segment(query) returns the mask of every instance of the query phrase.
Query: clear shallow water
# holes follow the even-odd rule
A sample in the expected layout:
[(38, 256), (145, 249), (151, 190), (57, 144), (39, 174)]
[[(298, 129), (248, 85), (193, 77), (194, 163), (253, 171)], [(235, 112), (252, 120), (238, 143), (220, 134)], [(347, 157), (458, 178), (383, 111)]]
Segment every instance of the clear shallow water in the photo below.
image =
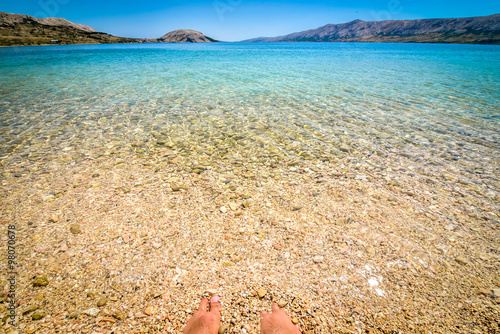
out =
[[(42, 160), (48, 156), (62, 156), (71, 159), (108, 154), (137, 154), (146, 156), (166, 145), (184, 156), (201, 157), (213, 162), (233, 159), (258, 164), (317, 162), (336, 162), (346, 158), (360, 162), (378, 157), (369, 163), (376, 167), (387, 167), (401, 157), (413, 161), (417, 167), (467, 174), (482, 173), (498, 175), (500, 136), (500, 50), (499, 46), (402, 44), (284, 43), (269, 44), (222, 43), (218, 44), (155, 44), (0, 48), (0, 156), (5, 164), (15, 163), (19, 159)], [(498, 177), (484, 187), (498, 192)]]

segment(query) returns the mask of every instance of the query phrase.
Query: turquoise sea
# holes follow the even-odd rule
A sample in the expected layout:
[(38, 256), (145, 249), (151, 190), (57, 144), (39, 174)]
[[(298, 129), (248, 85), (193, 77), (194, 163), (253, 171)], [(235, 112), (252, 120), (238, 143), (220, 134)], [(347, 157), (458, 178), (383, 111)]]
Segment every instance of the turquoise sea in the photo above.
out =
[[(69, 159), (103, 155), (105, 150), (124, 153), (131, 147), (134, 154), (146, 155), (154, 148), (174, 145), (184, 155), (204, 155), (215, 161), (228, 158), (267, 164), (285, 160), (296, 164), (304, 160), (333, 162), (346, 158), (361, 161), (376, 155), (389, 166), (400, 156), (412, 160), (418, 168), (437, 168), (464, 176), (485, 173), (498, 176), (482, 184), (484, 191), (498, 192), (500, 152), (500, 48), (496, 46), (464, 45), (327, 43), (216, 43), (210, 44), (157, 44), (46, 46), (0, 49), (0, 156), (5, 166), (19, 159), (41, 160), (48, 156), (57, 157), (76, 147)], [(294, 149), (296, 141), (302, 143), (301, 150)]]

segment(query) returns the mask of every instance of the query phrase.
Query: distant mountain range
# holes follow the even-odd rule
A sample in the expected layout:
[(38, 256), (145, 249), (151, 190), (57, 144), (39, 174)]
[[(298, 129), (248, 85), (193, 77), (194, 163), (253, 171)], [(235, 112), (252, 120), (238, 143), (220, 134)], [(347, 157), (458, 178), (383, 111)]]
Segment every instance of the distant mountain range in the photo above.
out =
[[(341, 24), (329, 24), (319, 28), (276, 37), (262, 37), (246, 40), (244, 42), (386, 42), (409, 43), (458, 43), (481, 44), (500, 44), (500, 14), (482, 17), (439, 19), (373, 21), (367, 22), (359, 20)], [(170, 43), (185, 43), (218, 42), (198, 31), (185, 29), (176, 30), (154, 39), (142, 39), (118, 37), (97, 31), (90, 27), (74, 23), (62, 18), (37, 18), (27, 15), (0, 12), (0, 46), (38, 45), (53, 44), (92, 44), (115, 43), (159, 42)]]
[(99, 32), (90, 27), (83, 25), (74, 23), (62, 18), (35, 18), (29, 15), (15, 14), (0, 12), (0, 46), (44, 45), (47, 44), (91, 44), (114, 43), (134, 43), (138, 41), (133, 38), (125, 38), (113, 36), (105, 33)]
[(381, 42), (414, 43), (456, 43), (479, 44), (500, 44), (500, 14), (490, 15), (491, 16), (463, 18), (404, 20), (376, 21), (368, 22), (357, 20), (341, 24), (329, 24), (319, 28), (276, 37), (261, 37), (247, 40), (243, 42)]

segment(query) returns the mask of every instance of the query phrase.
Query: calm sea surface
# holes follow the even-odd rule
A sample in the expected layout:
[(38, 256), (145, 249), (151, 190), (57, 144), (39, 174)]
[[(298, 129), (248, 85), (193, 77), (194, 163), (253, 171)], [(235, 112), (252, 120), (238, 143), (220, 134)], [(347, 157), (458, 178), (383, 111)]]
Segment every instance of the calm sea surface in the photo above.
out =
[(108, 154), (132, 154), (147, 155), (159, 147), (169, 147), (186, 156), (203, 156), (209, 160), (238, 159), (242, 162), (270, 164), (280, 162), (355, 160), (361, 162), (375, 156), (390, 163), (401, 157), (412, 160), (418, 168), (455, 172), (465, 177), (481, 173), (498, 176), (483, 183), (483, 190), (498, 192), (500, 150), (500, 46), (464, 45), (312, 43), (273, 43), (269, 44), (221, 43), (217, 44), (153, 44), (0, 48), (0, 156), (4, 164), (14, 163), (20, 159), (40, 161), (49, 156), (71, 160)]

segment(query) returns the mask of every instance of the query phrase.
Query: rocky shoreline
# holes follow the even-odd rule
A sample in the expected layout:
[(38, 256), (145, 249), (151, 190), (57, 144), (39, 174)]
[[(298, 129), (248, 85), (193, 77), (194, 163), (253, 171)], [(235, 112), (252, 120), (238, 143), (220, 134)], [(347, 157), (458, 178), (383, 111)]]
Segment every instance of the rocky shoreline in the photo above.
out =
[[(4, 321), (3, 332), (42, 333), (179, 333), (201, 298), (216, 293), (222, 297), (223, 333), (258, 333), (259, 311), (270, 308), (272, 300), (278, 302), (299, 322), (304, 333), (428, 333), (493, 333), (499, 330), (499, 226), (498, 220), (499, 198), (457, 182), (457, 177), (447, 174), (436, 182), (431, 177), (412, 172), (412, 163), (401, 158), (397, 167), (378, 169), (349, 157), (327, 160), (315, 159), (292, 162), (285, 159), (269, 164), (254, 163), (241, 152), (228, 159), (210, 159), (202, 154), (188, 155), (174, 143), (159, 140), (121, 148), (111, 144), (100, 154), (86, 154), (81, 146), (71, 146), (35, 159), (2, 158), (1, 243), (7, 242), (7, 226), (15, 224), (18, 237), (18, 325), (14, 328)], [(7, 315), (6, 279), (2, 276), (4, 291), (0, 313)], [(301, 141), (287, 145), (290, 150), (302, 147)], [(374, 155), (370, 158), (383, 163), (388, 159)], [(6, 252), (1, 252), (2, 265), (6, 264)]]

